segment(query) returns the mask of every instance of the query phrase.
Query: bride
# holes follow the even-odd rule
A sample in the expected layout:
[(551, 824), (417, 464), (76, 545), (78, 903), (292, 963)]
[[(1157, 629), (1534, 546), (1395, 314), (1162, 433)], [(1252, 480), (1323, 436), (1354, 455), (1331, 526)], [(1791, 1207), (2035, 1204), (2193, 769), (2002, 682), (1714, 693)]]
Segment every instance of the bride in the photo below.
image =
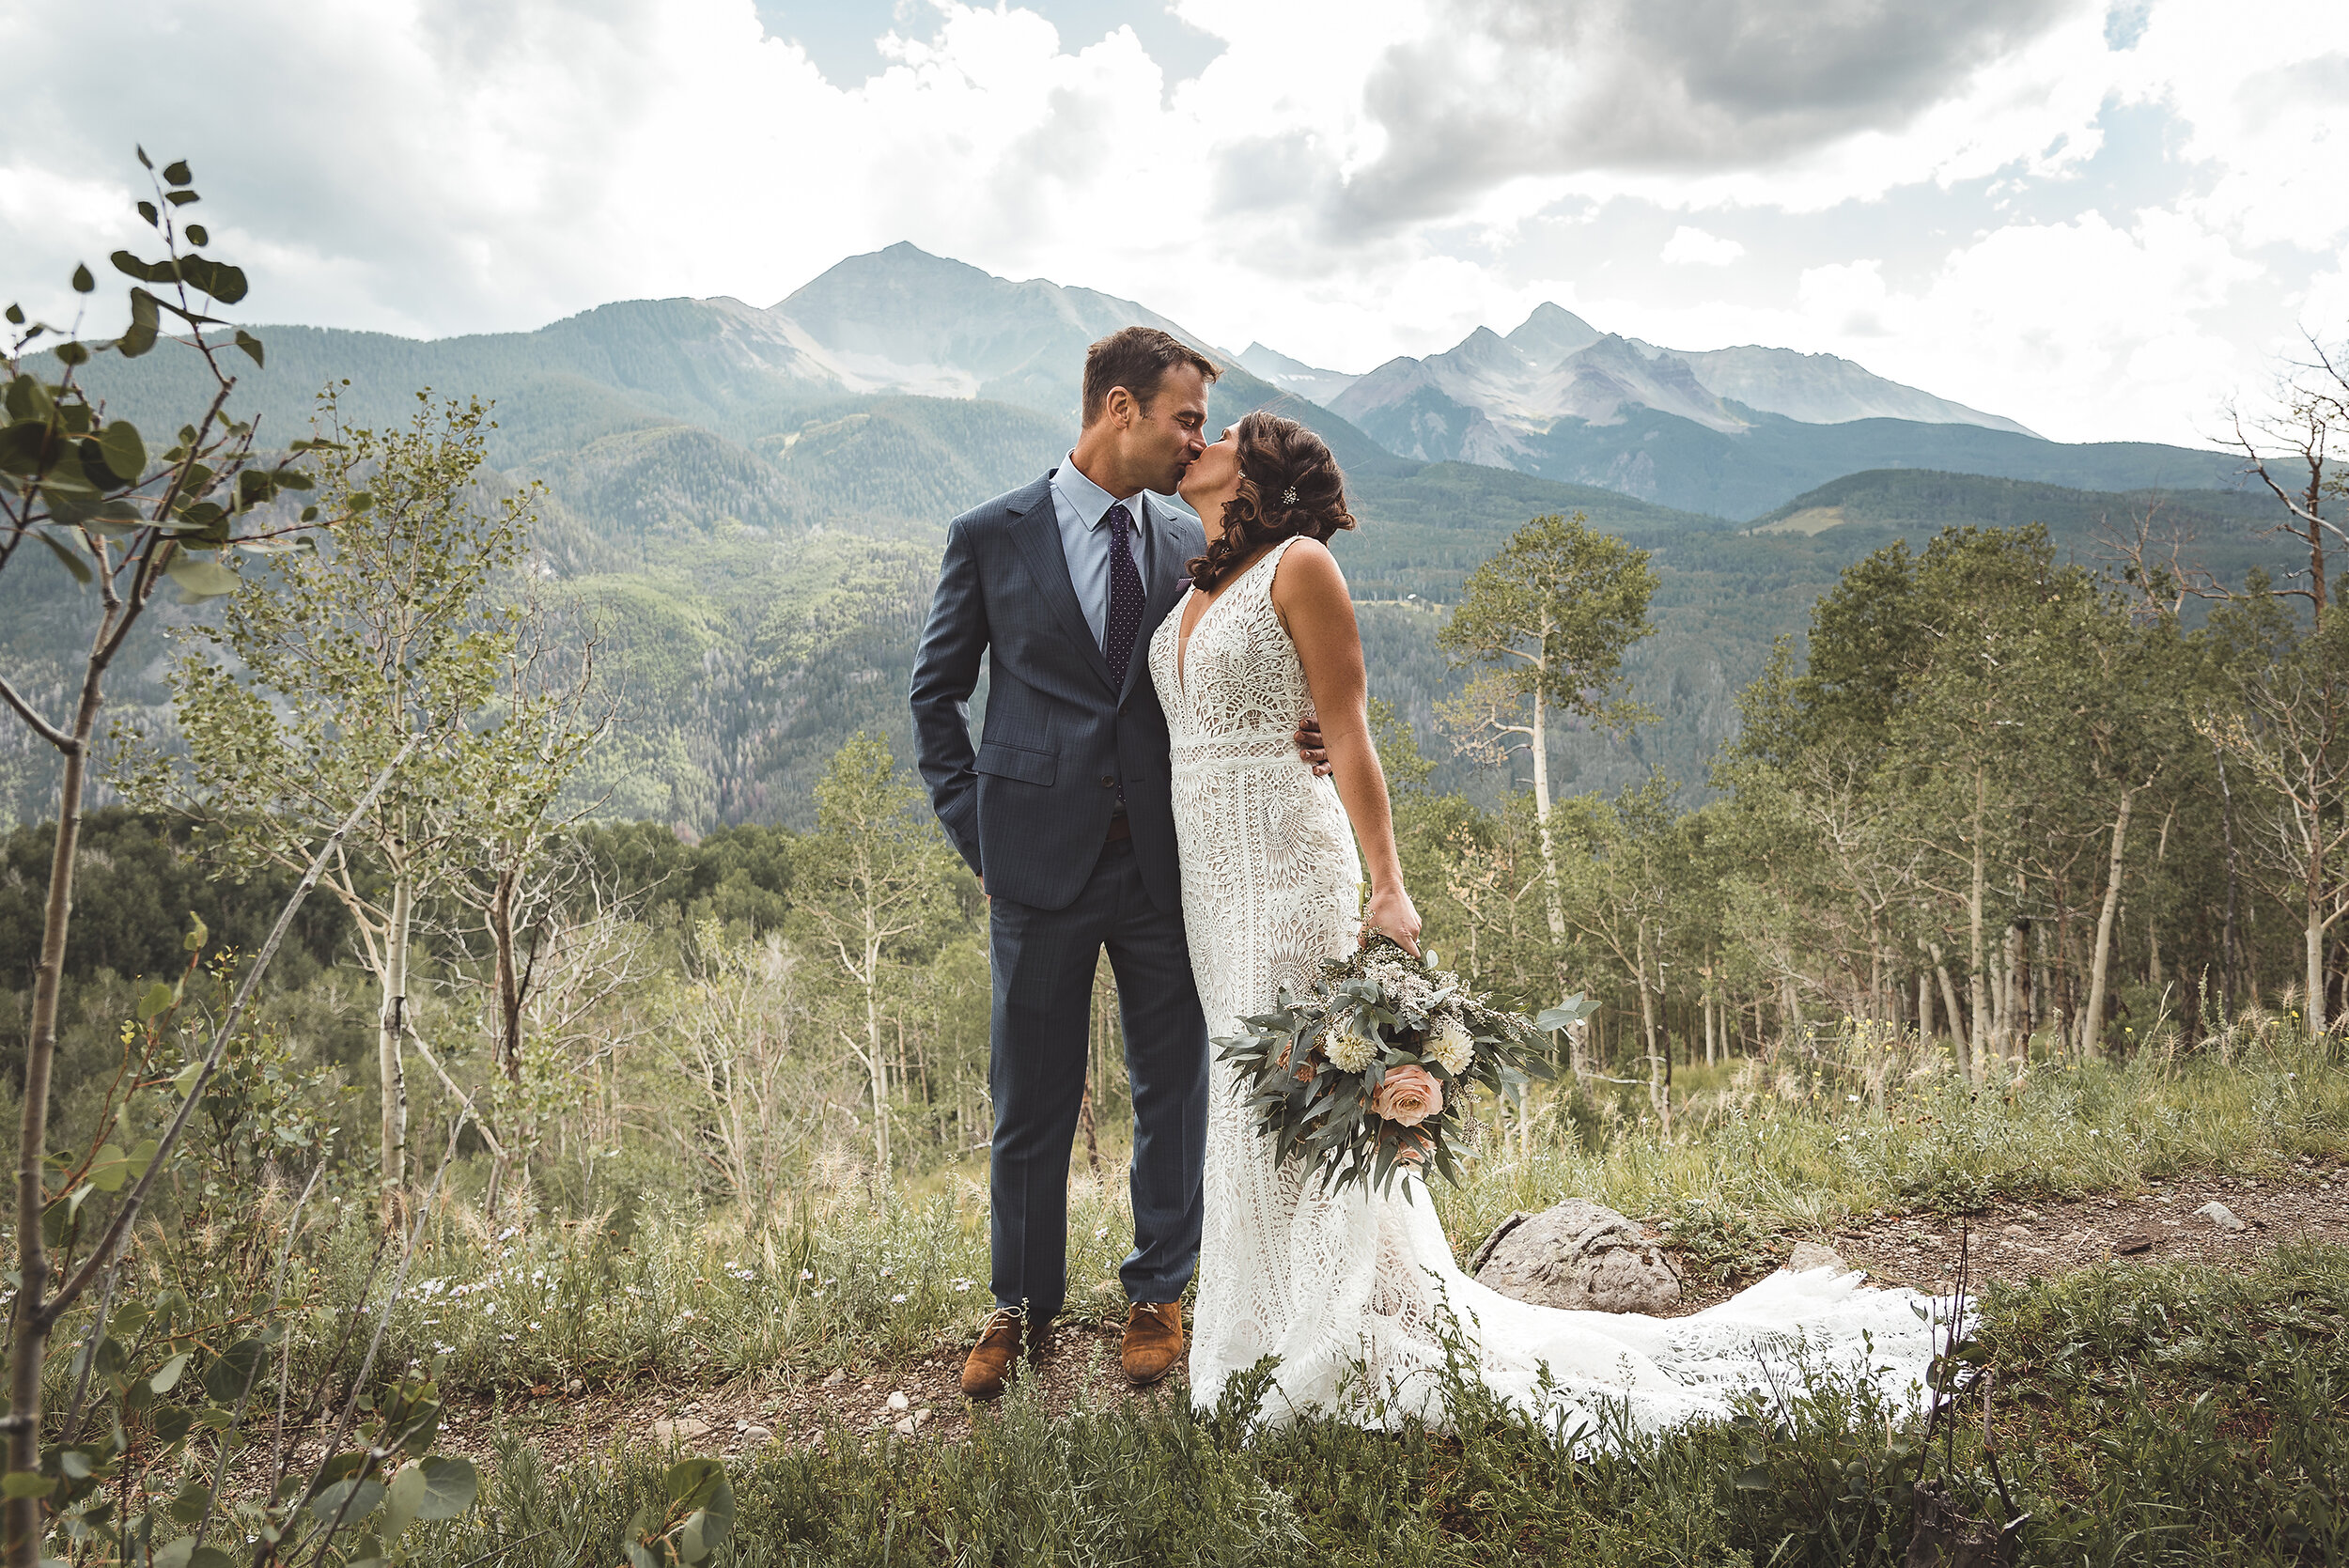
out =
[[(1205, 1174), (1205, 1222), (1189, 1383), (1195, 1405), (1212, 1406), (1232, 1376), (1277, 1358), (1266, 1414), (1315, 1410), (1377, 1423), (1439, 1417), (1448, 1339), (1488, 1389), (1554, 1419), (1597, 1424), (1610, 1407), (1643, 1430), (1728, 1409), (1734, 1393), (1763, 1383), (1766, 1357), (1860, 1371), (1896, 1393), (1921, 1385), (1932, 1341), (1906, 1291), (1859, 1291), (1857, 1275), (1780, 1273), (1709, 1311), (1673, 1320), (1528, 1306), (1476, 1283), (1458, 1268), (1420, 1177), (1406, 1172), (1383, 1196), (1363, 1184), (1327, 1192), (1255, 1132), (1238, 1068), (1212, 1064)], [(1347, 587), (1325, 540), (1353, 526), (1339, 469), (1322, 440), (1294, 421), (1253, 411), (1191, 463), (1179, 490), (1206, 525), (1207, 550), (1190, 565), (1192, 588), (1151, 640), (1148, 665), (1171, 728), (1174, 802), (1191, 962), (1211, 1038), (1235, 1033), (1239, 1018), (1271, 1010), (1282, 982), (1309, 983), (1320, 962), (1378, 930), (1415, 951), (1421, 921), (1403, 884), (1385, 785), (1367, 724), (1365, 667)], [(1317, 714), (1333, 778), (1321, 778), (1297, 755), (1292, 734)], [(1359, 844), (1369, 868), (1369, 902), (1358, 916)]]

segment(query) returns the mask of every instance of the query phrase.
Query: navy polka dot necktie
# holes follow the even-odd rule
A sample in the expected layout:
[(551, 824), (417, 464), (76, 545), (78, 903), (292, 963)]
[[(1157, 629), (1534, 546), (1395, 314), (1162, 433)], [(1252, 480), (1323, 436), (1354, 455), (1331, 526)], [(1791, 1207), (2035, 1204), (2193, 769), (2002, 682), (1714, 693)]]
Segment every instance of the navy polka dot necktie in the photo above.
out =
[[(1119, 502), (1107, 510), (1103, 524), (1111, 530), (1110, 598), (1106, 621), (1105, 654), (1113, 677), (1122, 685), (1135, 646), (1144, 605), (1144, 590), (1128, 541), (1133, 518), (1126, 505)], [(1117, 800), (1124, 804), (1122, 779), (1117, 787)]]

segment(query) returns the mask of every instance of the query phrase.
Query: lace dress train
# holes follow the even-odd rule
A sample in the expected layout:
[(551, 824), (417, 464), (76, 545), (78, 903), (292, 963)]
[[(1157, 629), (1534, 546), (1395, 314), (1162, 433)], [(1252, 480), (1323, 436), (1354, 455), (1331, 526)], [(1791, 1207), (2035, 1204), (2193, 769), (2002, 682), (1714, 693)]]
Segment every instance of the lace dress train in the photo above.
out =
[[(1238, 1072), (1219, 1061), (1211, 1065), (1203, 1236), (1189, 1380), (1195, 1404), (1213, 1405), (1229, 1379), (1269, 1355), (1279, 1359), (1266, 1414), (1312, 1409), (1376, 1422), (1439, 1417), (1448, 1317), (1473, 1374), (1494, 1391), (1557, 1420), (1599, 1424), (1606, 1405), (1641, 1430), (1729, 1411), (1732, 1397), (1793, 1361), (1866, 1377), (1902, 1398), (1914, 1398), (1931, 1357), (1931, 1334), (1906, 1291), (1861, 1291), (1857, 1275), (1779, 1273), (1710, 1310), (1674, 1319), (1531, 1307), (1480, 1285), (1459, 1269), (1420, 1177), (1406, 1174), (1383, 1197), (1358, 1186), (1334, 1194), (1270, 1157), (1270, 1143), (1253, 1130)], [(1356, 939), (1361, 865), (1336, 789), (1297, 757), (1290, 737), (1312, 705), (1301, 664), (1269, 597), (1285, 542), (1227, 586), (1183, 644), (1181, 606), (1165, 617), (1149, 648), (1149, 667), (1170, 723), (1184, 912), (1197, 986), (1212, 1037), (1232, 1034), (1239, 1018), (1268, 1010), (1283, 981), (1307, 983), (1321, 959), (1349, 951)]]

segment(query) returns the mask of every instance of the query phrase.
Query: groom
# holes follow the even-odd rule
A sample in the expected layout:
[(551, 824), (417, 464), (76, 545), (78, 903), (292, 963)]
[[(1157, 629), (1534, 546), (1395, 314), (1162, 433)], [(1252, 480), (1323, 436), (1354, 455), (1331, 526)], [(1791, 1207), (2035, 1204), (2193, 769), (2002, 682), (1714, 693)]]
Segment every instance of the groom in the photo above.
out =
[[(1146, 662), (1150, 637), (1187, 587), (1187, 564), (1206, 547), (1200, 522), (1163, 501), (1205, 446), (1208, 387), (1220, 372), (1206, 358), (1161, 330), (1130, 326), (1092, 345), (1084, 365), (1081, 433), (1072, 453), (1049, 474), (952, 521), (937, 590), (914, 664), (910, 691), (919, 762), (940, 821), (989, 895), (992, 985), (989, 1079), (995, 1121), (989, 1168), (994, 1307), (963, 1370), (963, 1392), (977, 1400), (1001, 1394), (1023, 1346), (1034, 1359), (1066, 1295), (1067, 1170), (1085, 1078), (1090, 1001), (1099, 951), (1106, 947), (1118, 986), (1135, 1125), (1129, 1186), (1136, 1240), (1119, 1273), (1131, 1303), (1121, 1362), (1137, 1385), (1160, 1378), (1184, 1350), (1180, 1300), (1201, 1244), (1208, 1044), (1185, 939), (1170, 787), (1169, 732)], [(974, 753), (967, 710), (985, 658), (990, 680), (983, 736)]]

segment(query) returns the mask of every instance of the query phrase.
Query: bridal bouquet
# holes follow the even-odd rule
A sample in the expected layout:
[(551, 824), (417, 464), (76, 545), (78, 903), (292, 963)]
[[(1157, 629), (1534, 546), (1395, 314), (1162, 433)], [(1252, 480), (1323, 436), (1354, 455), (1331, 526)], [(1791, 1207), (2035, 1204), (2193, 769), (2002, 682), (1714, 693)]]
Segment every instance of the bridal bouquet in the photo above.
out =
[(1381, 935), (1346, 958), (1327, 960), (1308, 995), (1282, 986), (1274, 1012), (1244, 1019), (1240, 1034), (1217, 1039), (1221, 1055), (1252, 1075), (1258, 1131), (1274, 1140), (1276, 1160), (1300, 1155), (1332, 1191), (1365, 1180), (1384, 1192), (1399, 1170), (1421, 1167), (1460, 1180), (1452, 1147), (1464, 1126), (1469, 1089), (1480, 1085), (1500, 1094), (1519, 1090), (1530, 1079), (1554, 1077), (1543, 1036), (1590, 1015), (1595, 1004), (1578, 996), (1532, 1019), (1494, 1008), (1465, 989), (1455, 974), (1433, 967)]

